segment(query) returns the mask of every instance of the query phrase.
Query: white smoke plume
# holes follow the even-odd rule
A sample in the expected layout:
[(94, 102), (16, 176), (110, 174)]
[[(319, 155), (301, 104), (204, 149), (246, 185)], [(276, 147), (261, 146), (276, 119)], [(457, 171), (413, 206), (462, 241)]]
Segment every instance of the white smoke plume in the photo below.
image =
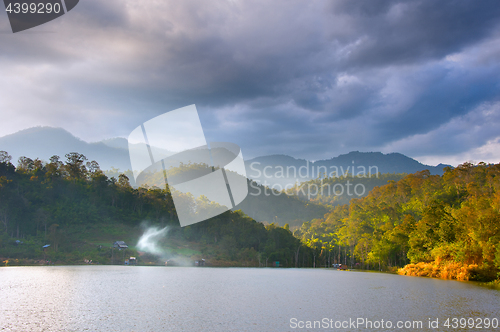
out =
[(137, 248), (142, 251), (157, 255), (161, 255), (165, 252), (159, 245), (160, 240), (167, 235), (169, 228), (168, 226), (160, 229), (159, 227), (148, 227), (140, 238), (137, 244)]

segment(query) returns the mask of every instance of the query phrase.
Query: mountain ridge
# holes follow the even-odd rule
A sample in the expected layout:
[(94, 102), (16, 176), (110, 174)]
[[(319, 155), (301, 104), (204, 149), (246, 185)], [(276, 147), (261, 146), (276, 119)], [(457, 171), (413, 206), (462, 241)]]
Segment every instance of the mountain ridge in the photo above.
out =
[[(66, 153), (73, 152), (83, 153), (89, 160), (95, 160), (100, 164), (102, 169), (109, 169), (113, 167), (123, 171), (131, 169), (129, 156), (127, 139), (118, 137), (90, 143), (79, 138), (62, 128), (40, 126), (28, 128), (6, 136), (0, 137), (0, 150), (6, 151), (13, 156), (13, 163), (16, 164), (19, 157), (24, 156), (34, 159), (38, 158), (47, 162), (52, 155), (59, 155), (62, 159)], [(315, 167), (342, 167), (344, 171), (347, 167), (360, 166), (358, 167), (377, 166), (380, 173), (411, 173), (427, 169), (433, 174), (442, 174), (444, 168), (451, 165), (440, 164), (436, 166), (425, 165), (416, 160), (397, 152), (384, 154), (380, 152), (366, 152), (353, 151), (329, 159), (312, 161), (283, 154), (279, 154), (256, 157), (245, 161), (247, 168), (247, 176), (255, 180), (263, 180), (259, 176), (252, 176), (253, 169), (251, 167), (252, 163), (259, 163), (258, 167), (253, 167), (262, 172), (265, 166), (279, 167), (294, 167), (298, 168), (307, 165)], [(312, 179), (308, 176), (305, 180)]]
[(303, 182), (318, 178), (337, 176), (360, 176), (365, 177), (379, 173), (383, 174), (394, 173), (412, 173), (427, 170), (434, 175), (442, 175), (446, 167), (453, 167), (450, 165), (440, 164), (436, 166), (432, 166), (423, 164), (414, 159), (397, 152), (384, 154), (380, 152), (365, 152), (353, 151), (325, 160), (318, 160), (313, 162), (303, 159), (298, 159), (284, 155), (275, 155), (259, 157), (245, 161), (247, 168), (247, 176), (258, 182), (270, 186), (277, 184), (283, 188), (292, 185), (297, 182)]

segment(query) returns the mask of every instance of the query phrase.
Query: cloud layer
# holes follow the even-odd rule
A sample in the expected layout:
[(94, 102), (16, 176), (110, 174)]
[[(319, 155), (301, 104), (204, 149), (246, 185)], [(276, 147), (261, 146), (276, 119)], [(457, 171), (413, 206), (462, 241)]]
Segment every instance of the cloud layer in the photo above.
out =
[(196, 103), (209, 141), (231, 141), (242, 146), (245, 157), (281, 153), (309, 159), (329, 158), (352, 150), (400, 152), (424, 161), (462, 162), (461, 158), (500, 162), (499, 152), (500, 93), (500, 7), (496, 1), (323, 1), (246, 1), (232, 0), (216, 2), (188, 1), (150, 1), (86, 0), (59, 19), (25, 32), (11, 34), (6, 15), (0, 19), (1, 43), (0, 76), (0, 136), (36, 125), (61, 126), (85, 140), (93, 141), (115, 136), (125, 136), (142, 122), (170, 110)]

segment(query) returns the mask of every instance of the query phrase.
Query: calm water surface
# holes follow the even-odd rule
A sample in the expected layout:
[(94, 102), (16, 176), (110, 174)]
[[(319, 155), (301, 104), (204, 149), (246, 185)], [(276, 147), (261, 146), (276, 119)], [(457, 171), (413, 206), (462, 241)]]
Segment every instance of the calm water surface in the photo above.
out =
[[(467, 331), (472, 329), (447, 329), (442, 326), (447, 317), (500, 318), (500, 291), (484, 288), (471, 283), (373, 273), (351, 272), (321, 269), (271, 269), (99, 266), (61, 266), (57, 267), (14, 267), (0, 268), (0, 331), (226, 331), (377, 331), (364, 325), (335, 329), (335, 322), (345, 322), (361, 318), (375, 322), (423, 321), (423, 328), (417, 331)], [(320, 321), (324, 319), (332, 325), (315, 328), (306, 328), (307, 321)], [(428, 328), (429, 318), (433, 321), (439, 319), (440, 328), (436, 329)], [(379, 328), (378, 331), (403, 331), (394, 327)], [(484, 331), (500, 331), (500, 327), (496, 329), (480, 329)], [(303, 322), (305, 328), (299, 328), (299, 321)], [(410, 327), (407, 331), (418, 330)]]

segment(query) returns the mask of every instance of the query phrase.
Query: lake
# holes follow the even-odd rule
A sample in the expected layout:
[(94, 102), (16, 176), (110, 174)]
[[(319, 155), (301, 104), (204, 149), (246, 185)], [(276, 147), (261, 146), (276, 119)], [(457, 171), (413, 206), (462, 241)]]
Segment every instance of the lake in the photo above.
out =
[[(135, 266), (54, 266), (50, 267), (0, 267), (0, 331), (230, 331), (415, 331), (468, 331), (473, 329), (460, 323), (481, 325), (485, 331), (500, 331), (500, 326), (493, 328), (500, 318), (500, 291), (481, 287), (473, 283), (383, 274), (322, 269), (141, 267)], [(443, 326), (449, 317), (449, 328)], [(398, 322), (403, 329), (397, 328)]]

